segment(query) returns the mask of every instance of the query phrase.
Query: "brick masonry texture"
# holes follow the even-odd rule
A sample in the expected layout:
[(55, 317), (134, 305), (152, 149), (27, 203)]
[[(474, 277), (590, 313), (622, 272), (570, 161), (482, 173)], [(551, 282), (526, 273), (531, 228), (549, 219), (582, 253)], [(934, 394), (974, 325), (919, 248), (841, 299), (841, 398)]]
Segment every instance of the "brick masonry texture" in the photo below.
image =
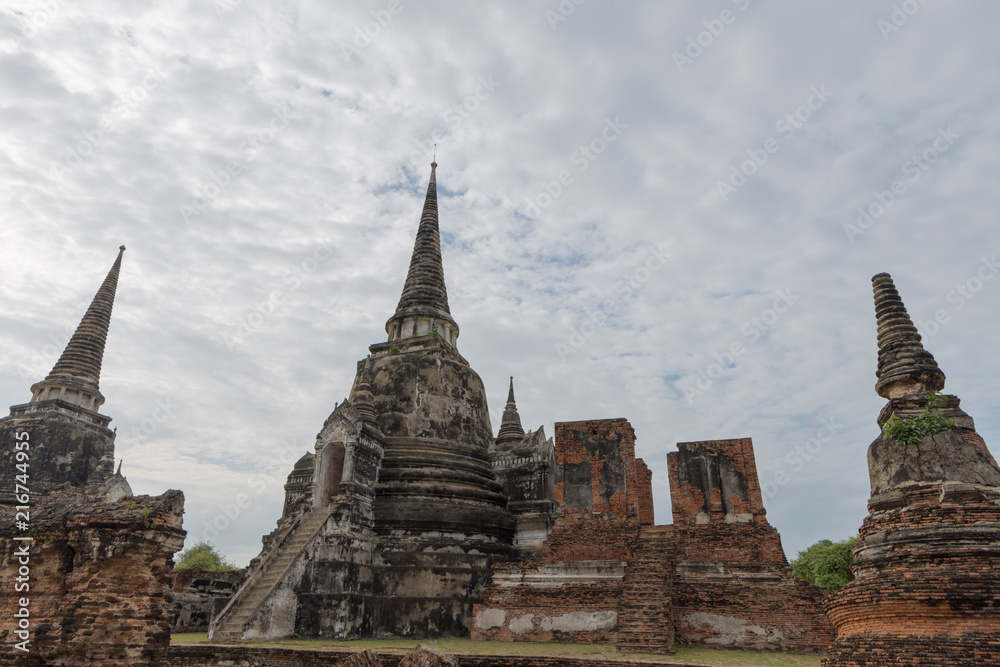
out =
[(880, 665), (1000, 665), (1000, 554), (995, 547), (1000, 540), (1000, 489), (947, 483), (909, 485), (895, 495), (893, 507), (879, 509), (878, 498), (870, 503), (871, 512), (861, 528), (854, 567), (856, 578), (827, 602), (827, 610), (839, 633), (824, 665), (828, 667), (856, 667)]
[(673, 532), (675, 567), (672, 602), (676, 640), (699, 646), (822, 653), (833, 638), (833, 629), (822, 609), (825, 591), (791, 577), (778, 532), (767, 522), (750, 438), (680, 443), (677, 451), (667, 455), (674, 523)]
[[(4, 560), (0, 564), (0, 616), (11, 620), (21, 597), (28, 597), (32, 637), (28, 655), (11, 649), (15, 641), (13, 624), (5, 622), (0, 630), (0, 641), (6, 648), (0, 655), (0, 665), (33, 665), (85, 667), (102, 665), (164, 666), (173, 614), (170, 575), (173, 554), (183, 543), (184, 531), (180, 528), (184, 494), (174, 490), (157, 497), (140, 496), (116, 503), (92, 502), (81, 492), (67, 485), (43, 497), (31, 510), (30, 591), (16, 594), (14, 587), (18, 566), (14, 544), (8, 531), (0, 540)], [(7, 526), (14, 524), (14, 507), (0, 506), (0, 520)]]
[[(326, 667), (340, 664), (354, 654), (347, 650), (323, 650), (210, 645), (175, 645), (170, 647), (168, 659), (170, 667), (215, 667), (219, 665), (232, 665), (236, 667)], [(676, 662), (613, 660), (578, 658), (511, 656), (491, 656), (458, 654), (452, 656), (460, 667), (696, 667), (689, 664), (682, 666)], [(399, 667), (404, 655), (382, 652), (376, 654), (384, 667)]]
[(174, 604), (174, 617), (172, 632), (207, 632), (212, 615), (223, 607), (246, 577), (246, 569), (214, 572), (190, 569), (172, 570), (171, 577)]
[(556, 500), (562, 510), (537, 562), (495, 565), (493, 583), (474, 613), (473, 639), (615, 643), (624, 650), (670, 653), (675, 639), (695, 645), (779, 651), (823, 652), (833, 638), (833, 629), (822, 608), (824, 591), (791, 577), (777, 531), (767, 523), (750, 439), (681, 443), (679, 452), (668, 455), (674, 518), (674, 526), (652, 526), (651, 476), (645, 464), (634, 457), (634, 434), (626, 419), (556, 424)]

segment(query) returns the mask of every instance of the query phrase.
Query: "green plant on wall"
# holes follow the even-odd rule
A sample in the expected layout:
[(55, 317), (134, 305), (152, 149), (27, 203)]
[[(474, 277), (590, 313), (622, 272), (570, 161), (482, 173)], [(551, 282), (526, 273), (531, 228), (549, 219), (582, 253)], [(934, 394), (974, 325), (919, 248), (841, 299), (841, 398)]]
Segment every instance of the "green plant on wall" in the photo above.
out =
[(918, 443), (923, 436), (958, 427), (953, 420), (945, 417), (938, 410), (943, 397), (939, 392), (928, 398), (926, 409), (916, 417), (908, 419), (893, 417), (883, 426), (883, 433), (899, 444), (904, 446)]
[(434, 323), (431, 330), (431, 336), (432, 342), (436, 344), (438, 341), (439, 332), (438, 331), (438, 326)]

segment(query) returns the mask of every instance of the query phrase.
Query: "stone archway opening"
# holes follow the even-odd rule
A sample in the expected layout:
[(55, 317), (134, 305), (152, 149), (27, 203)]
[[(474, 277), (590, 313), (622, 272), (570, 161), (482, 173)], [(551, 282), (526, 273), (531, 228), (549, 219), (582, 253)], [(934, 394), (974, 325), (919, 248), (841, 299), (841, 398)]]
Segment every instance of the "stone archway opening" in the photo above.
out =
[(325, 449), (324, 454), (323, 468), (324, 472), (323, 476), (320, 496), (324, 505), (329, 505), (337, 497), (339, 485), (343, 478), (346, 450), (344, 444), (339, 442), (329, 443)]

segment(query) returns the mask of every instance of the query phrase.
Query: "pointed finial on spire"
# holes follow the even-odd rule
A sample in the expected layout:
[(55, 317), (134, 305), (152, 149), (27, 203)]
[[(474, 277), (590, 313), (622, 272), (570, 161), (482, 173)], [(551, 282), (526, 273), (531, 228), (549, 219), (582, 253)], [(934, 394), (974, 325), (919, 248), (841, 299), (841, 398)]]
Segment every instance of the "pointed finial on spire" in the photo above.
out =
[(513, 381), (513, 376), (511, 376), (507, 402), (503, 414), (499, 431), (496, 440), (497, 444), (522, 439), (525, 433), (522, 427), (514, 396)]
[(403, 290), (395, 314), (385, 323), (389, 341), (428, 335), (437, 327), (443, 339), (454, 347), (458, 334), (458, 327), (450, 314), (441, 251), (436, 188), (436, 162), (432, 162), (430, 176), (425, 201)]
[(59, 359), (44, 380), (32, 386), (32, 402), (53, 399), (60, 399), (95, 412), (105, 401), (98, 388), (104, 352), (123, 254), (126, 248), (122, 244), (117, 257), (88, 309)]
[(945, 377), (931, 353), (925, 350), (921, 343), (921, 337), (909, 316), (890, 275), (886, 273), (879, 273), (872, 278), (877, 325), (878, 356), (876, 392), (884, 398), (891, 399), (907, 395), (933, 393), (944, 389)]

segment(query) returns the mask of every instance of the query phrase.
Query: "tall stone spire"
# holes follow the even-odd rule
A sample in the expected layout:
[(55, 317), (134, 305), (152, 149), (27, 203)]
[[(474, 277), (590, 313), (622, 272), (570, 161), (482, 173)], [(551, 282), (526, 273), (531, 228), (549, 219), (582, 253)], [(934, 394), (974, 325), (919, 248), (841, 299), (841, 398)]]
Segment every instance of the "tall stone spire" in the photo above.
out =
[(925, 350), (921, 343), (921, 337), (909, 316), (889, 273), (879, 273), (872, 278), (877, 324), (878, 357), (876, 390), (879, 395), (886, 399), (898, 398), (906, 395), (932, 393), (944, 389), (945, 377), (931, 353)]
[(437, 326), (437, 334), (453, 346), (458, 335), (458, 327), (450, 315), (441, 251), (436, 190), (436, 162), (432, 162), (430, 178), (408, 272), (400, 300), (395, 313), (385, 324), (389, 342), (431, 334)]
[(45, 379), (31, 387), (32, 395), (31, 403), (54, 399), (60, 399), (96, 413), (105, 400), (99, 389), (100, 373), (122, 259), (125, 245), (119, 247), (118, 255), (101, 286), (61, 356)]
[(496, 441), (499, 444), (510, 441), (522, 439), (525, 433), (522, 427), (514, 396), (513, 379), (511, 375), (508, 398), (504, 411), (501, 424)]

